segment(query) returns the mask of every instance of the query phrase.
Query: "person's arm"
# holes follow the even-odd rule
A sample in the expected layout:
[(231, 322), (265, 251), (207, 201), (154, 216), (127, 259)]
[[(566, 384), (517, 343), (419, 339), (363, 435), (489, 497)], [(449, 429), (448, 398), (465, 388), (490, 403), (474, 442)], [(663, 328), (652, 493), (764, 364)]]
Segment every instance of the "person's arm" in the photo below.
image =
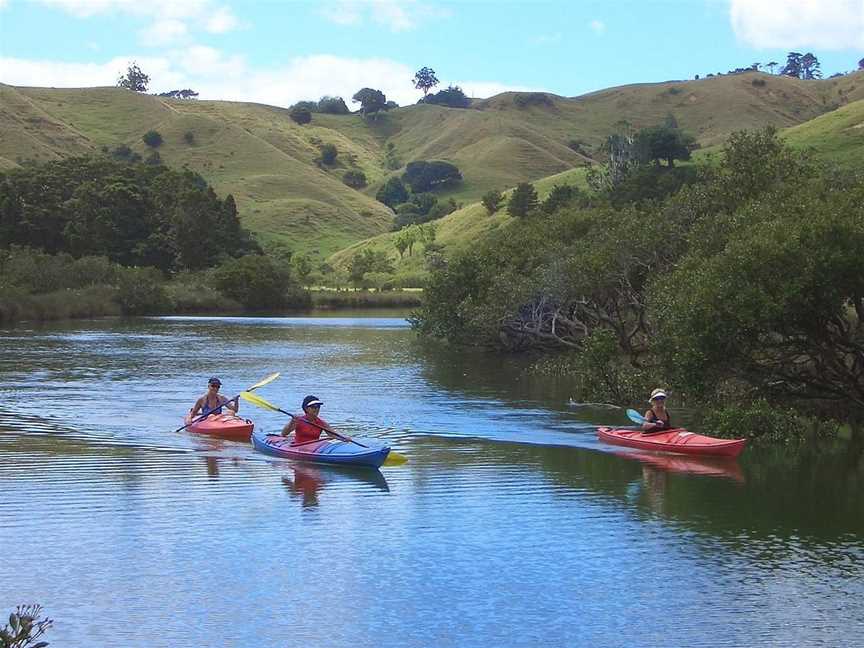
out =
[(641, 426), (643, 431), (655, 431), (662, 427), (663, 423), (657, 419), (655, 413), (654, 415), (653, 409), (649, 409), (644, 415), (645, 421)]
[(230, 400), (227, 399), (227, 397), (222, 396), (222, 405), (231, 411), (235, 416), (239, 411), (239, 395), (237, 398)]
[(288, 436), (295, 430), (296, 426), (296, 420), (293, 416), (290, 420), (283, 428), (282, 432), (282, 436)]
[(194, 418), (202, 407), (202, 402), (204, 397), (200, 397), (196, 402), (193, 407), (191, 411), (191, 417), (193, 417)]

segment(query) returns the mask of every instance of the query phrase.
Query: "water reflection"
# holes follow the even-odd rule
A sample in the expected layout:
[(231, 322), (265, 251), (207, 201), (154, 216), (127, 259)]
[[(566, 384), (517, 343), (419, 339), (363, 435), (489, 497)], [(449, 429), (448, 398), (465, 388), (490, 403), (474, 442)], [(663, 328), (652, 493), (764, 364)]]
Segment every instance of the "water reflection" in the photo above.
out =
[(379, 469), (361, 469), (343, 468), (296, 463), (292, 463), (291, 467), (292, 475), (284, 475), (281, 480), (291, 494), (300, 497), (302, 508), (307, 509), (319, 506), (319, 493), (328, 484), (362, 484), (368, 487), (373, 491), (389, 493), (390, 489), (384, 476)]

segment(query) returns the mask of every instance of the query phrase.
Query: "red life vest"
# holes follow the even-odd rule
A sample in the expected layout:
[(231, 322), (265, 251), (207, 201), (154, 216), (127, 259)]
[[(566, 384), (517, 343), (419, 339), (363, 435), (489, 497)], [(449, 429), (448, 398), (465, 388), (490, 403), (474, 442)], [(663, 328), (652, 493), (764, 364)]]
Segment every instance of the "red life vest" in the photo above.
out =
[[(309, 422), (305, 417), (296, 418), (295, 436), (294, 445), (313, 441), (320, 438), (321, 428), (316, 425)], [(329, 427), (327, 423), (320, 417), (316, 419), (316, 423), (325, 427)]]

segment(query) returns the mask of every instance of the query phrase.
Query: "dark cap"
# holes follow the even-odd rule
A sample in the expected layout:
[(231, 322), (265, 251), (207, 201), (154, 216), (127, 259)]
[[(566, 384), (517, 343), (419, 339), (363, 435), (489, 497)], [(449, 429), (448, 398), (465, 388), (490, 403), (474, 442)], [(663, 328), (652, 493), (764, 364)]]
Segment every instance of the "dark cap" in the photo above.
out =
[(208, 383), (209, 384), (214, 384), (222, 386), (221, 385), (221, 380), (217, 377), (214, 376), (209, 378)]
[(320, 400), (316, 397), (312, 395), (308, 395), (303, 399), (302, 406), (303, 410), (305, 410), (310, 406), (315, 406), (315, 405), (319, 406), (323, 405), (323, 401)]

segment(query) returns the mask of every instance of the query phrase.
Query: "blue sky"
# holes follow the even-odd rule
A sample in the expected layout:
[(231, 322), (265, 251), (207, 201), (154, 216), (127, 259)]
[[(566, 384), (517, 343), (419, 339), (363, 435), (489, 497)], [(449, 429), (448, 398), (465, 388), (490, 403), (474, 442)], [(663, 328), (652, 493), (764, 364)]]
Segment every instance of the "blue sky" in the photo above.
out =
[(349, 97), (362, 86), (377, 87), (402, 105), (420, 97), (409, 80), (420, 66), (434, 67), (442, 84), (457, 83), (471, 96), (488, 96), (508, 89), (545, 90), (569, 97), (616, 85), (688, 78), (771, 61), (784, 62), (787, 51), (813, 51), (820, 59), (825, 76), (854, 69), (864, 53), (864, 0), (698, 0), (516, 1), (334, 0), (326, 2), (271, 0), (0, 0), (0, 81), (10, 84), (67, 87), (113, 85), (128, 61), (135, 60), (152, 77), (151, 92), (191, 87), (205, 99), (247, 100), (283, 105), (328, 94)]

